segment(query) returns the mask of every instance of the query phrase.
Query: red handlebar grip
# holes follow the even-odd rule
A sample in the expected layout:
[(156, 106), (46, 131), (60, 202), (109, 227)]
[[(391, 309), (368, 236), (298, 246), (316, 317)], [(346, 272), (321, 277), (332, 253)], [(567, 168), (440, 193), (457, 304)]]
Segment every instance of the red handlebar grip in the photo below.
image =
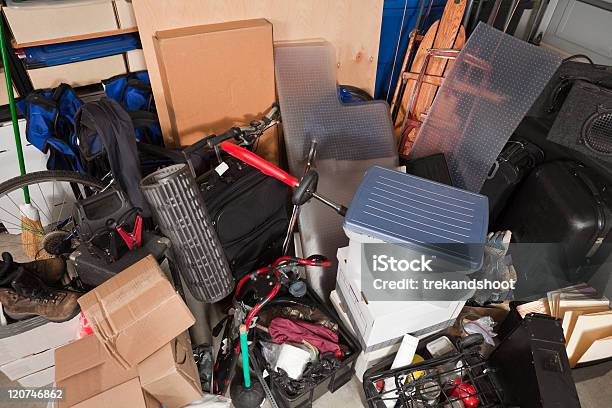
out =
[(293, 188), (298, 186), (298, 179), (276, 166), (248, 150), (228, 141), (224, 141), (218, 146), (223, 150), (232, 156), (247, 163), (248, 164), (256, 168), (266, 175), (273, 177), (290, 186)]

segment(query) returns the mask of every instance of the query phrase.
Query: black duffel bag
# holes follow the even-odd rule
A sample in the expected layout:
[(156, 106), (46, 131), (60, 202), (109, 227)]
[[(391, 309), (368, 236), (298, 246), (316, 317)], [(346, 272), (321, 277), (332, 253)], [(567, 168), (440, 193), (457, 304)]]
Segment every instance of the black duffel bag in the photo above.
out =
[(214, 169), (198, 179), (207, 208), (234, 275), (237, 279), (257, 268), (271, 263), (282, 254), (282, 247), (288, 225), (288, 216), (289, 190), (288, 186), (273, 178), (265, 175), (256, 169), (240, 161), (230, 158), (225, 161), (228, 167), (221, 175)]
[(481, 194), (486, 195), (489, 199), (489, 219), (492, 226), (501, 213), (514, 191), (524, 178), (538, 165), (544, 161), (544, 151), (534, 144), (522, 139), (515, 139), (508, 142), (505, 146), (495, 162), (481, 190)]

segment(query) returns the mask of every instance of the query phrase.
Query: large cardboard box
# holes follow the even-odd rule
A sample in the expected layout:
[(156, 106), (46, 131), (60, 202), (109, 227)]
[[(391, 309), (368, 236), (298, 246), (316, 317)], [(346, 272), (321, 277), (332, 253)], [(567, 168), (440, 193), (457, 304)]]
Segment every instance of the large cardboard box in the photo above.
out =
[(74, 87), (76, 87), (98, 83), (107, 78), (117, 75), (126, 73), (127, 70), (123, 55), (115, 55), (106, 57), (53, 66), (26, 70), (35, 89), (54, 88), (58, 86), (62, 83), (66, 83)]
[(149, 255), (81, 297), (79, 301), (83, 313), (88, 320), (95, 334), (110, 354), (124, 367), (133, 367), (151, 355), (193, 325), (195, 320), (192, 314), (166, 277), (153, 256)]
[[(275, 90), (272, 25), (266, 19), (254, 19), (157, 31), (153, 37), (157, 61), (161, 75), (165, 103), (170, 115), (172, 139), (181, 145), (189, 145), (210, 134), (219, 134), (236, 125), (242, 125), (262, 116), (275, 102)], [(272, 129), (259, 144), (263, 146), (276, 141), (276, 129)], [(276, 148), (267, 146), (267, 150)]]
[(59, 408), (67, 408), (138, 376), (137, 369), (125, 369), (108, 354), (102, 344), (95, 335), (89, 335), (70, 344), (55, 350), (55, 382), (59, 388), (65, 388), (65, 398), (59, 402)]
[(198, 370), (194, 359), (188, 332), (184, 332), (143, 361), (138, 364), (138, 371), (142, 388), (154, 397), (167, 408), (180, 408), (201, 398), (202, 392)]
[(130, 380), (92, 397), (73, 406), (75, 408), (109, 408), (113, 407), (138, 408), (160, 408), (161, 404), (152, 397), (142, 390), (138, 377)]
[(16, 42), (20, 44), (41, 41), (70, 37), (105, 31), (116, 30), (118, 26), (112, 0), (71, 0), (59, 2), (34, 2), (30, 1), (24, 2), (16, 2), (12, 0), (7, 0), (7, 6), (3, 10)]

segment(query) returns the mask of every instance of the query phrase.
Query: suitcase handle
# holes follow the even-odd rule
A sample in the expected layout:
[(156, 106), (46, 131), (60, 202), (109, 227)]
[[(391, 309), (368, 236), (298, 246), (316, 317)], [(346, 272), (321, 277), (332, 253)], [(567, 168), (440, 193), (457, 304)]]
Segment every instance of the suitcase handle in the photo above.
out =
[(297, 178), (293, 176), (276, 166), (250, 151), (231, 142), (225, 141), (220, 144), (220, 148), (232, 156), (247, 163), (248, 164), (256, 168), (266, 175), (273, 177), (293, 188), (297, 187), (299, 183)]

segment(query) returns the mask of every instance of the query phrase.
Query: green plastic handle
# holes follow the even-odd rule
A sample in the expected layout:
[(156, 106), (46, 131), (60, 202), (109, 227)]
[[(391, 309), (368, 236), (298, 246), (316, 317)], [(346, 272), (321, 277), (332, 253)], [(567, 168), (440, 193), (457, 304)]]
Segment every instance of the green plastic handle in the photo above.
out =
[(248, 351), (247, 334), (247, 330), (245, 325), (240, 325), (240, 345), (242, 360), (243, 371), (245, 388), (251, 388), (250, 371), (249, 358)]
[[(26, 171), (24, 158), (17, 118), (16, 105), (13, 90), (8, 58), (8, 51), (7, 47), (4, 23), (4, 19), (0, 15), (0, 47), (8, 96), (9, 102), (9, 106), (13, 129), (16, 149), (18, 158), (20, 174), (25, 175)], [(30, 204), (30, 198), (28, 186), (23, 187), (24, 195), (24, 200), (26, 204)]]

